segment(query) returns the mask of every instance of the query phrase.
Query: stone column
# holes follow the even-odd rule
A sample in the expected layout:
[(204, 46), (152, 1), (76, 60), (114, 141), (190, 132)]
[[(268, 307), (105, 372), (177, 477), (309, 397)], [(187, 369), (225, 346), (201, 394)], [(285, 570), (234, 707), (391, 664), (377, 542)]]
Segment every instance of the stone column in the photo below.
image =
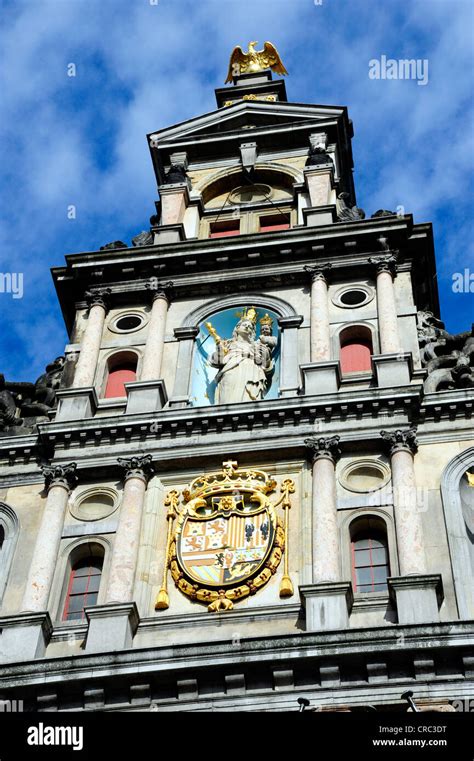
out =
[(43, 472), (48, 494), (38, 534), (28, 575), (26, 587), (21, 607), (24, 612), (39, 612), (47, 610), (48, 602), (60, 545), (69, 493), (76, 480), (75, 473), (77, 463), (71, 463), (67, 465), (43, 466)]
[(124, 487), (120, 515), (109, 572), (109, 576), (105, 599), (105, 603), (127, 603), (132, 602), (133, 588), (137, 564), (141, 525), (145, 494), (148, 480), (152, 474), (151, 455), (143, 455), (126, 459), (119, 458), (118, 463), (125, 471)]
[(278, 324), (281, 330), (280, 387), (280, 397), (296, 396), (298, 392), (300, 385), (298, 358), (298, 330), (303, 321), (303, 317), (299, 315), (283, 317), (278, 319)]
[(108, 309), (108, 301), (107, 297), (111, 289), (100, 290), (94, 289), (85, 293), (89, 308), (88, 320), (81, 345), (81, 349), (76, 367), (73, 384), (73, 388), (78, 388), (89, 387), (93, 385), (95, 376), (102, 337), (105, 319)]
[(328, 283), (327, 281), (328, 273), (331, 267), (331, 263), (327, 263), (304, 268), (311, 274), (311, 296), (310, 319), (310, 337), (311, 353), (310, 351), (311, 362), (327, 361), (331, 360), (329, 317), (328, 292)]
[(301, 370), (303, 377), (304, 395), (310, 395), (332, 393), (338, 390), (340, 382), (339, 359), (331, 361), (330, 322), (329, 317), (328, 288), (328, 275), (332, 263), (324, 263), (313, 266), (305, 266), (304, 268), (311, 276), (310, 336), (310, 354), (311, 364), (302, 365)]
[(399, 353), (401, 349), (398, 328), (398, 320), (393, 281), (394, 276), (396, 272), (396, 256), (392, 254), (388, 254), (378, 258), (370, 258), (369, 262), (376, 265), (377, 274), (376, 279), (377, 300), (378, 322), (381, 354), (394, 354)]
[(348, 617), (352, 602), (352, 583), (341, 581), (341, 565), (336, 492), (335, 465), (340, 453), (339, 445), (340, 437), (335, 436), (328, 438), (312, 438), (304, 441), (312, 459), (312, 506), (313, 584), (299, 588), (306, 608), (307, 629), (314, 630), (344, 629), (348, 627)]
[(186, 407), (189, 403), (190, 384), (194, 344), (196, 337), (199, 333), (199, 327), (181, 327), (174, 329), (174, 334), (179, 343), (178, 355), (173, 395), (169, 403), (169, 407)]
[(388, 443), (391, 463), (393, 496), (400, 576), (389, 579), (389, 586), (397, 604), (399, 623), (421, 623), (439, 620), (438, 608), (442, 598), (442, 587), (440, 574), (428, 575), (425, 554), (420, 506), (418, 502), (414, 468), (414, 455), (417, 449), (416, 429), (412, 428), (404, 431), (400, 430), (393, 432), (381, 431), (382, 438)]
[[(153, 301), (150, 319), (148, 329), (148, 334), (144, 354), (141, 376), (141, 381), (151, 381), (160, 379), (166, 327), (166, 321), (170, 298), (170, 293), (173, 283), (167, 282), (162, 284), (158, 284), (157, 289), (153, 295)], [(153, 291), (154, 281), (150, 281), (146, 287)]]
[(426, 574), (426, 563), (423, 543), (421, 515), (418, 509), (414, 467), (414, 455), (417, 449), (416, 429), (410, 429), (405, 431), (399, 430), (392, 432), (382, 431), (381, 435), (388, 443), (391, 463), (393, 496), (400, 572), (402, 576), (413, 574)]
[(136, 574), (144, 501), (147, 483), (153, 472), (150, 455), (140, 455), (125, 459), (119, 458), (118, 463), (125, 472), (124, 488), (118, 526), (109, 571), (108, 581), (103, 604), (84, 608), (89, 625), (85, 649), (89, 653), (117, 651), (130, 648), (139, 623), (139, 616), (136, 603), (133, 599), (134, 583)]
[(339, 532), (337, 522), (337, 504), (336, 495), (335, 464), (340, 455), (339, 443), (340, 437), (335, 436), (330, 438), (307, 439), (305, 443), (312, 457), (312, 479), (313, 545), (313, 579), (315, 583), (325, 581), (335, 582), (340, 580), (341, 566), (340, 557)]

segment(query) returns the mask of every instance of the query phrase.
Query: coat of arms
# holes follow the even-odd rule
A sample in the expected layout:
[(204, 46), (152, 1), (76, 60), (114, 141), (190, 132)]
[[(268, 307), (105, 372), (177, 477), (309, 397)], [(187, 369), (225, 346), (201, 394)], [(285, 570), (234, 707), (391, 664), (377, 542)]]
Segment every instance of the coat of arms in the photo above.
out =
[[(190, 488), (183, 491), (181, 505), (179, 492), (173, 491), (167, 495), (168, 523), (167, 563), (165, 567), (162, 587), (157, 600), (156, 610), (165, 609), (170, 605), (167, 590), (167, 576), (168, 566), (178, 588), (192, 599), (207, 603), (210, 611), (218, 612), (232, 609), (235, 601), (257, 592), (277, 570), (287, 544), (289, 496), (294, 490), (294, 482), (288, 479), (281, 484), (282, 496), (273, 504), (269, 496), (278, 484), (263, 471), (237, 468), (237, 462), (229, 461), (223, 464), (222, 471), (198, 477), (191, 484)], [(294, 593), (288, 571), (287, 551), (279, 596), (288, 597)], [(284, 525), (274, 509), (280, 505), (285, 509)]]

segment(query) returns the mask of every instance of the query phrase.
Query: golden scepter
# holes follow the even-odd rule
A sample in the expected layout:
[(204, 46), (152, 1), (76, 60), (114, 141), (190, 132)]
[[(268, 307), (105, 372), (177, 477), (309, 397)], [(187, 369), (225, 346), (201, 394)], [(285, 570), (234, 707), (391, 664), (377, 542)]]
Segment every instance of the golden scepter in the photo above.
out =
[(228, 352), (227, 342), (220, 337), (217, 333), (211, 322), (206, 322), (205, 325), (209, 333), (214, 340), (217, 347), (222, 343), (224, 354)]
[(285, 523), (284, 527), (285, 539), (284, 564), (284, 572), (281, 581), (279, 594), (281, 598), (284, 598), (293, 596), (294, 592), (293, 584), (289, 575), (289, 511), (291, 507), (290, 493), (294, 493), (295, 489), (294, 483), (291, 479), (287, 479), (282, 482), (281, 488), (283, 495), (281, 502), (283, 508), (285, 512)]
[(172, 535), (173, 522), (176, 516), (179, 496), (179, 491), (173, 490), (166, 495), (163, 505), (168, 506), (168, 510), (166, 518), (168, 523), (167, 539), (162, 584), (155, 603), (155, 610), (163, 610), (168, 609), (170, 604), (168, 590), (167, 592), (168, 571), (170, 560), (170, 550)]

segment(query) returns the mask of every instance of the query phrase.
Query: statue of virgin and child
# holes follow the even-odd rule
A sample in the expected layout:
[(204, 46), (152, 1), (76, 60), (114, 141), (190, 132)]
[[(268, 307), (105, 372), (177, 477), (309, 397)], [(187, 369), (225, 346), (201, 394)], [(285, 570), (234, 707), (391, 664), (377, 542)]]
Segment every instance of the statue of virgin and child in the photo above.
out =
[(216, 342), (216, 349), (210, 357), (210, 364), (219, 370), (215, 378), (216, 387), (215, 404), (225, 404), (263, 400), (271, 384), (271, 378), (274, 368), (273, 354), (278, 340), (272, 333), (272, 318), (266, 313), (260, 320), (260, 335), (256, 338), (257, 312), (253, 306), (244, 310), (229, 339), (223, 339), (218, 336), (211, 323), (206, 323), (206, 327)]

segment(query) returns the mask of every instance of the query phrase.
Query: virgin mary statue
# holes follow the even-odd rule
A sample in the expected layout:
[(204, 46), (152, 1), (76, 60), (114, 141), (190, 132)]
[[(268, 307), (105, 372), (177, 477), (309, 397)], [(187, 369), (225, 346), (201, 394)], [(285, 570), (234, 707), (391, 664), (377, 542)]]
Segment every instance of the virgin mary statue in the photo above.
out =
[(215, 378), (217, 386), (215, 397), (216, 404), (225, 404), (241, 402), (262, 400), (271, 382), (270, 378), (274, 365), (271, 355), (278, 340), (271, 335), (271, 319), (267, 314), (261, 321), (261, 335), (256, 341), (256, 330), (257, 314), (255, 308), (251, 307), (246, 309), (234, 329), (230, 339), (221, 339), (208, 322), (207, 327), (217, 343), (217, 348), (210, 358), (210, 364), (220, 369)]

